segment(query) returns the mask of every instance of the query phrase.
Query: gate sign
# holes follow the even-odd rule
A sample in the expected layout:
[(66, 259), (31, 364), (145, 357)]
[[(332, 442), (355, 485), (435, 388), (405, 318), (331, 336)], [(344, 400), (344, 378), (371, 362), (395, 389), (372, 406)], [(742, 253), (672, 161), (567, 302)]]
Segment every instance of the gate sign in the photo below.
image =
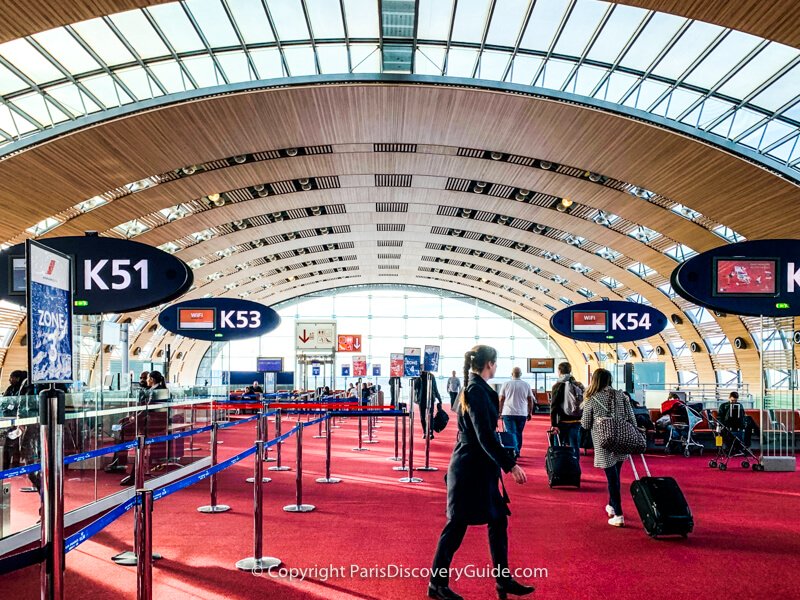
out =
[(353, 357), (353, 376), (358, 377), (367, 377), (367, 367), (366, 356), (362, 355), (357, 355)]
[(390, 353), (390, 377), (403, 377), (404, 373), (404, 355), (400, 353)]
[(408, 377), (420, 377), (421, 355), (421, 348), (414, 348), (406, 347), (404, 349), (404, 353), (403, 376)]
[(438, 368), (440, 352), (440, 346), (429, 345), (425, 345), (424, 350), (424, 370), (430, 372), (437, 372)]
[(312, 365), (312, 376), (316, 377), (321, 375), (321, 367), (318, 365)]
[(571, 339), (588, 342), (607, 343), (629, 342), (655, 336), (665, 329), (667, 322), (665, 315), (653, 307), (628, 301), (595, 301), (573, 305), (557, 312), (550, 318), (550, 325), (557, 332)]
[(342, 365), (341, 370), (343, 378), (344, 377), (349, 377), (350, 375), (351, 370), (350, 365)]
[(31, 384), (48, 383), (63, 383), (73, 381), (72, 346), (72, 318), (71, 303), (72, 264), (70, 258), (40, 243), (27, 240), (27, 273), (31, 274), (27, 282), (27, 294), (29, 299), (28, 328), (30, 371), (30, 380)]
[(257, 337), (273, 330), (280, 324), (280, 317), (273, 309), (252, 301), (230, 298), (205, 298), (185, 301), (168, 307), (159, 314), (159, 324), (170, 332), (190, 338), (208, 341), (224, 341)]
[[(75, 314), (121, 313), (149, 308), (172, 300), (187, 292), (193, 282), (193, 272), (181, 259), (149, 245), (122, 239), (91, 236), (70, 236), (41, 240), (43, 245), (73, 258), (74, 272), (73, 310)], [(25, 245), (19, 244), (0, 253), (0, 298), (21, 305), (25, 304)]]
[(372, 367), (372, 376), (375, 377), (380, 377), (381, 375), (381, 365), (379, 364), (373, 364)]
[(339, 334), (337, 337), (337, 352), (360, 352), (362, 349), (362, 335), (353, 335)]
[(749, 241), (725, 245), (692, 257), (673, 271), (670, 282), (678, 294), (700, 306), (720, 312), (748, 316), (800, 316), (800, 239), (770, 239)]

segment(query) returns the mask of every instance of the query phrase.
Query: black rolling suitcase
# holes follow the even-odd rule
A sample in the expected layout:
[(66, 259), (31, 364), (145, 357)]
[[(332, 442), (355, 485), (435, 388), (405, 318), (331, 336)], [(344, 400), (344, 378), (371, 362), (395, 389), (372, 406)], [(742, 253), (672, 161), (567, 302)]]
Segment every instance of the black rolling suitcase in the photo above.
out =
[(578, 456), (573, 448), (562, 446), (558, 434), (552, 432), (548, 432), (548, 436), (549, 446), (546, 453), (545, 464), (549, 485), (551, 488), (557, 486), (572, 486), (580, 488), (581, 473)]
[(683, 493), (675, 479), (670, 477), (652, 477), (643, 454), (642, 460), (647, 476), (640, 479), (632, 456), (630, 458), (636, 480), (631, 485), (631, 493), (645, 530), (649, 536), (654, 537), (665, 535), (680, 535), (686, 538), (693, 529), (694, 523), (692, 513)]

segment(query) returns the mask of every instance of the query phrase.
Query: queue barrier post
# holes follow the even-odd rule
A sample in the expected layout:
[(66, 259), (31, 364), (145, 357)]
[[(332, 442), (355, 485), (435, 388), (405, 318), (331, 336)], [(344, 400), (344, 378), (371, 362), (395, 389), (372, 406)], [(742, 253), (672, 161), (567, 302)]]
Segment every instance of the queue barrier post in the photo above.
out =
[(153, 494), (152, 490), (140, 489), (136, 491), (139, 496), (140, 507), (136, 514), (136, 527), (138, 540), (136, 545), (137, 549), (137, 600), (152, 600), (152, 528)]
[[(318, 424), (318, 434), (312, 437), (315, 439), (321, 439), (327, 436), (323, 433), (323, 420), (320, 420)], [(326, 429), (330, 427), (326, 420)]]
[[(432, 438), (433, 420), (434, 411), (433, 409), (432, 384), (433, 374), (427, 371), (426, 376), (426, 412), (425, 443), (425, 465), (416, 469), (420, 471), (437, 471), (439, 468), (430, 466), (430, 446)], [(422, 384), (422, 378), (419, 383)]]
[[(277, 461), (275, 466), (271, 466), (268, 470), (273, 471), (287, 471), (291, 468), (282, 464), (282, 441), (279, 441), (276, 445), (276, 451)], [(275, 436), (280, 438), (281, 434), (282, 426), (281, 412), (279, 408), (276, 414), (275, 429)]]
[(315, 510), (316, 506), (308, 504), (303, 504), (302, 499), (302, 446), (303, 430), (305, 426), (303, 423), (298, 423), (296, 445), (297, 449), (296, 456), (296, 503), (292, 505), (288, 505), (283, 507), (284, 512), (309, 512)]
[[(329, 423), (326, 427), (326, 452), (325, 473), (325, 477), (316, 479), (316, 483), (331, 484), (341, 483), (341, 479), (331, 477), (331, 427)], [(328, 420), (333, 419), (332, 415)]]
[(380, 443), (374, 436), (375, 422), (374, 423), (375, 418), (370, 410), (367, 414), (367, 430), (368, 434), (367, 437), (368, 439), (363, 442), (369, 444)]
[(254, 463), (254, 509), (253, 513), (254, 519), (254, 549), (253, 556), (237, 561), (235, 565), (239, 570), (254, 572), (258, 572), (279, 566), (283, 561), (274, 557), (262, 557), (263, 543), (263, 459), (266, 443), (261, 439), (255, 442), (257, 450), (255, 454)]
[[(414, 470), (413, 462), (414, 454), (414, 411), (410, 401), (409, 404), (409, 422), (408, 443), (408, 476), (398, 479), (402, 483), (422, 483), (422, 478), (413, 476)], [(413, 386), (409, 385), (409, 389), (413, 389)]]
[(40, 567), (41, 599), (46, 600), (64, 600), (64, 570), (65, 562), (64, 539), (64, 499), (63, 476), (63, 429), (65, 421), (65, 393), (52, 387), (39, 393), (41, 468), (41, 496), (42, 500), (41, 545), (45, 555)]
[[(402, 443), (401, 466), (392, 467), (394, 471), (403, 471), (407, 470), (406, 461), (406, 420), (408, 414), (404, 413), (401, 418), (402, 422), (402, 436), (401, 434)], [(401, 403), (399, 406), (403, 406)]]
[[(264, 424), (264, 435), (263, 440), (269, 440), (269, 418), (266, 414)], [(264, 450), (264, 462), (275, 462), (277, 458), (269, 456), (269, 447), (265, 445)], [(276, 411), (276, 423), (278, 418), (278, 417), (280, 411)], [(267, 412), (265, 406), (265, 413)]]
[(363, 421), (361, 412), (362, 410), (359, 406), (358, 425), (358, 446), (352, 449), (352, 451), (362, 452), (367, 451), (370, 449), (363, 447)]
[[(267, 415), (262, 412), (256, 422), (256, 440), (264, 440), (268, 439), (267, 428)], [(271, 478), (262, 475), (261, 483), (268, 483), (272, 481)], [(246, 480), (247, 483), (254, 483), (254, 478), (249, 476)], [(266, 447), (262, 445), (258, 452), (263, 453)], [(260, 459), (261, 460), (265, 459), (262, 455)]]
[[(230, 511), (230, 506), (217, 504), (217, 474), (213, 473), (210, 477), (210, 504), (199, 507), (196, 510), (201, 513), (212, 514)], [(217, 465), (217, 445), (218, 425), (215, 421), (212, 425), (211, 436), (211, 467)]]
[[(117, 564), (123, 566), (137, 566), (138, 560), (139, 548), (138, 550), (139, 536), (138, 530), (139, 524), (139, 520), (138, 513), (141, 509), (141, 503), (135, 506), (133, 551), (126, 551), (113, 556), (111, 560)], [(135, 457), (134, 475), (135, 479), (134, 489), (139, 490), (144, 489), (145, 469), (147, 448), (145, 443), (146, 439), (143, 433), (137, 436), (137, 443)], [(153, 560), (159, 560), (164, 557), (158, 553), (152, 553)]]

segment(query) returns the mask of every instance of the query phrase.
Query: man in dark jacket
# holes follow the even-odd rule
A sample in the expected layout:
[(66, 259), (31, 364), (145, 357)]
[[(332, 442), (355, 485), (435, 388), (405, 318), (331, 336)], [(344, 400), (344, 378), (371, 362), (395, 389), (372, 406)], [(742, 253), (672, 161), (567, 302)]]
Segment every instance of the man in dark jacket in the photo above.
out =
[(739, 396), (738, 392), (734, 391), (730, 393), (728, 401), (720, 404), (718, 411), (718, 417), (719, 422), (730, 430), (732, 434), (739, 438), (745, 445), (749, 447), (751, 443), (752, 433), (754, 426), (752, 418), (746, 416), (744, 409), (739, 400)]
[(574, 448), (575, 454), (579, 457), (581, 433), (581, 414), (580, 409), (576, 412), (569, 410), (568, 406), (576, 406), (580, 404), (575, 396), (577, 389), (581, 395), (584, 388), (583, 384), (574, 379), (570, 363), (563, 362), (558, 365), (559, 379), (552, 389), (550, 409), (551, 425), (558, 428), (561, 443)]
[[(436, 399), (439, 409), (442, 409), (442, 400), (437, 387), (434, 374), (426, 371), (422, 371), (419, 378), (412, 379), (412, 387), (413, 401), (419, 405), (421, 424), (424, 433), (428, 433), (433, 440), (433, 430), (429, 432), (427, 427), (428, 405), (427, 401), (428, 395), (428, 385), (430, 385), (430, 395), (431, 399)], [(425, 439), (425, 434), (422, 438)]]

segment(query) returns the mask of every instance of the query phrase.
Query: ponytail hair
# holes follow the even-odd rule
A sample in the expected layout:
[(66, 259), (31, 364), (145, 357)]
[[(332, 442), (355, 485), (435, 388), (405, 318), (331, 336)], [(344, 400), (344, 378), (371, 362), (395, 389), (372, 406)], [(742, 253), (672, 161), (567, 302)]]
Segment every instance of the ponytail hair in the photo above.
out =
[(497, 352), (493, 347), (486, 345), (475, 345), (472, 349), (465, 353), (463, 369), (464, 381), (460, 395), (459, 402), (462, 413), (468, 411), (468, 404), (466, 392), (470, 372), (480, 373), (489, 362), (496, 362), (497, 358)]

